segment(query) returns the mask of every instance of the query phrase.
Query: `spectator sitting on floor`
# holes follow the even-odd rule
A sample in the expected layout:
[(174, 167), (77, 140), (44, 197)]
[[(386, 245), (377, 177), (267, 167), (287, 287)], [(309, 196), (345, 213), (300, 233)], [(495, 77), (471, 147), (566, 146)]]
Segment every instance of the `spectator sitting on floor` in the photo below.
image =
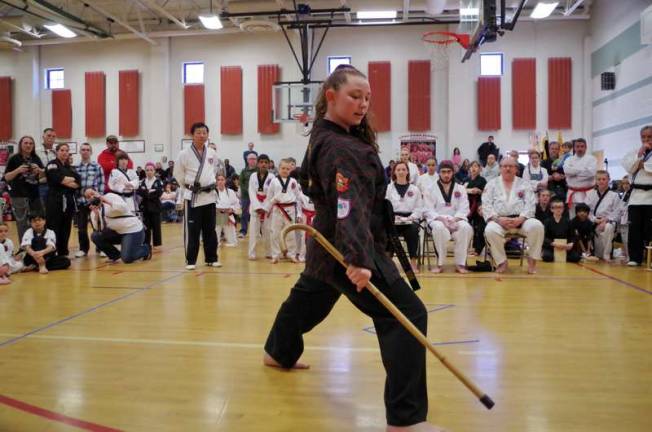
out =
[[(575, 232), (571, 228), (570, 222), (567, 217), (565, 203), (559, 198), (553, 198), (550, 207), (552, 211), (551, 217), (545, 220), (544, 227), (544, 241), (542, 251), (542, 260), (545, 262), (553, 262), (555, 253), (562, 251), (566, 251), (566, 262), (575, 263), (581, 261), (581, 253)], [(559, 240), (566, 240), (565, 243)]]
[(46, 218), (38, 213), (30, 216), (31, 227), (25, 233), (22, 239), (21, 248), (25, 249), (27, 253), (24, 259), (25, 272), (38, 268), (39, 272), (43, 274), (48, 273), (49, 270), (56, 270), (67, 269), (71, 263), (67, 257), (63, 256), (57, 256), (56, 251), (56, 234), (51, 230), (46, 228)]

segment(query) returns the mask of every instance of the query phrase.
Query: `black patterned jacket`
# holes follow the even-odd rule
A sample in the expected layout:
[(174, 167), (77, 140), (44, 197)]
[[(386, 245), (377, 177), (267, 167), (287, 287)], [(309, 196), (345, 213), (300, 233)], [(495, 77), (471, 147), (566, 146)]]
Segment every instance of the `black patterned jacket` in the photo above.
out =
[[(311, 133), (309, 146), (302, 164), (301, 174), (302, 186), (315, 205), (316, 214), (313, 224), (344, 256), (347, 263), (372, 270), (374, 276), (383, 278), (390, 284), (396, 281), (400, 276), (395, 265), (385, 252), (387, 241), (386, 229), (383, 221), (385, 193), (386, 189), (383, 166), (377, 153), (372, 146), (329, 120), (318, 120), (314, 125)], [(310, 237), (307, 243), (307, 260), (305, 274), (328, 283), (336, 281), (335, 273), (344, 273), (344, 268)]]

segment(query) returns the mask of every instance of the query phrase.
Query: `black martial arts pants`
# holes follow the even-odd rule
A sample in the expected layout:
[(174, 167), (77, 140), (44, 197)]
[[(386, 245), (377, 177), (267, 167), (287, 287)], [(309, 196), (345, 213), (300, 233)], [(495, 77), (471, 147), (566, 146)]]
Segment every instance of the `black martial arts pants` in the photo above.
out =
[(644, 248), (652, 238), (652, 205), (629, 205), (628, 210), (629, 227), (628, 236), (628, 252), (630, 260), (640, 264), (643, 262), (643, 254)]
[(408, 254), (410, 258), (417, 258), (418, 256), (419, 230), (419, 226), (413, 222), (409, 224), (403, 224), (395, 225), (396, 230), (398, 235), (403, 237), (407, 245), (408, 250)]
[(186, 200), (185, 213), (184, 233), (186, 260), (187, 264), (192, 265), (196, 264), (199, 248), (200, 234), (202, 238), (205, 261), (207, 263), (218, 262), (217, 249), (218, 245), (216, 231), (216, 209), (214, 203), (196, 207), (190, 207), (190, 201)]
[(143, 212), (143, 222), (145, 226), (145, 243), (151, 246), (162, 246), (161, 223), (161, 214), (160, 210), (158, 211), (147, 211)]
[[(276, 318), (265, 345), (265, 351), (285, 368), (289, 368), (295, 364), (302, 354), (304, 348), (302, 335), (308, 332), (327, 317), (342, 293), (360, 310), (373, 319), (380, 347), (382, 361), (387, 374), (384, 395), (387, 423), (396, 426), (406, 426), (425, 421), (428, 409), (425, 360), (425, 349), (385, 308), (367, 289), (358, 293), (343, 271), (336, 275), (337, 285), (333, 286), (306, 275), (302, 274), (278, 312)], [(374, 275), (372, 281), (406, 316), (422, 333), (427, 334), (427, 312), (425, 306), (403, 279), (398, 280), (390, 286), (381, 278)]]

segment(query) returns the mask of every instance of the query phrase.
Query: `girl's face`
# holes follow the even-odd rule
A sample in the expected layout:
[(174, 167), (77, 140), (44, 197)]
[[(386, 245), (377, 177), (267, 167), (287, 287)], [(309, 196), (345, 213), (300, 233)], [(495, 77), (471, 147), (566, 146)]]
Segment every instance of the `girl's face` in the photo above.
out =
[(218, 188), (223, 189), (225, 188), (226, 182), (225, 177), (221, 175), (219, 175), (216, 180), (216, 181)]
[(327, 114), (330, 119), (339, 124), (348, 128), (359, 125), (368, 111), (371, 94), (370, 86), (367, 80), (361, 76), (347, 75), (347, 81), (336, 90), (331, 88), (326, 91), (326, 98), (328, 102)]
[(478, 164), (474, 164), (470, 166), (470, 171), (474, 177), (480, 174), (480, 168)]
[(57, 158), (61, 161), (68, 161), (69, 157), (69, 149), (67, 145), (63, 145), (56, 151), (57, 155)]
[[(151, 179), (152, 178), (153, 178), (155, 174), (155, 170), (154, 166), (150, 165), (148, 165), (145, 169), (146, 176)], [(122, 169), (126, 169), (126, 167)]]
[(30, 138), (24, 138), (20, 143), (19, 147), (23, 153), (27, 154), (31, 153), (34, 149), (35, 145), (33, 140)]
[(395, 166), (395, 175), (398, 181), (399, 180), (406, 180), (407, 174), (408, 176), (408, 170), (404, 163), (403, 165), (402, 163)]
[(564, 210), (564, 204), (560, 202), (555, 202), (551, 205), (551, 209), (554, 216), (558, 218), (563, 214)]
[(529, 157), (531, 163), (534, 167), (538, 166), (540, 161), (540, 157), (538, 153), (531, 153)]
[(118, 165), (119, 169), (123, 170), (127, 170), (128, 164), (128, 159), (121, 159), (118, 161)]

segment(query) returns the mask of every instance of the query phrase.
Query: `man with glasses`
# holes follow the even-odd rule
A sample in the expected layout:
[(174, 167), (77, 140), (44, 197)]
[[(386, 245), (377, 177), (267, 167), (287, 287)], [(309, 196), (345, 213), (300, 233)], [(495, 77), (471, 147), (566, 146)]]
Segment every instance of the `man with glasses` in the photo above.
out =
[(529, 246), (528, 267), (528, 274), (536, 273), (536, 261), (541, 260), (541, 252), (544, 235), (544, 228), (541, 222), (534, 217), (536, 202), (534, 194), (528, 182), (516, 176), (518, 166), (516, 161), (510, 157), (502, 159), (500, 165), (501, 175), (488, 182), (482, 196), (483, 214), (487, 223), (485, 234), (492, 256), (497, 266), (496, 273), (504, 273), (508, 267), (505, 251), (505, 234), (510, 233), (516, 233), (525, 236)]
[(90, 211), (87, 200), (81, 192), (89, 188), (103, 193), (105, 189), (104, 178), (104, 174), (101, 166), (96, 162), (91, 160), (92, 148), (89, 143), (83, 143), (80, 147), (81, 162), (75, 168), (81, 178), (80, 193), (77, 199), (78, 206), (77, 213), (77, 222), (79, 246), (80, 250), (75, 253), (75, 257), (80, 258), (88, 254), (90, 243), (87, 230), (90, 215)]

